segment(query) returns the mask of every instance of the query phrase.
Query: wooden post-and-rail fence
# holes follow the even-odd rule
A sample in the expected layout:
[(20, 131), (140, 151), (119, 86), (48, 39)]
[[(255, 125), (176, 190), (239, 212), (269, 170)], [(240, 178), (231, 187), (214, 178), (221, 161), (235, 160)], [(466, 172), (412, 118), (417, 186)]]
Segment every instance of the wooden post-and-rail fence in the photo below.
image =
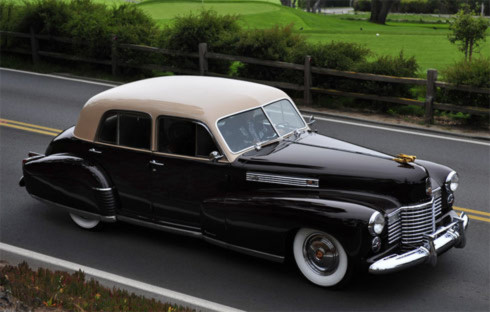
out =
[[(37, 64), (41, 57), (46, 57), (100, 64), (111, 66), (113, 76), (118, 75), (120, 67), (127, 67), (143, 69), (168, 71), (185, 74), (227, 77), (226, 75), (209, 71), (208, 63), (209, 59), (236, 61), (248, 64), (260, 65), (269, 67), (302, 71), (304, 75), (303, 85), (286, 82), (256, 80), (244, 78), (239, 79), (256, 82), (288, 90), (302, 91), (304, 95), (304, 104), (312, 105), (312, 93), (316, 93), (378, 101), (406, 105), (415, 105), (425, 108), (425, 124), (432, 124), (435, 109), (456, 112), (460, 112), (486, 116), (490, 115), (489, 107), (484, 108), (468, 106), (460, 106), (448, 103), (442, 103), (436, 102), (436, 94), (437, 88), (449, 89), (482, 94), (490, 94), (490, 88), (477, 88), (465, 85), (458, 85), (445, 82), (437, 81), (437, 70), (428, 69), (426, 79), (403, 77), (398, 77), (343, 71), (312, 66), (312, 60), (311, 56), (305, 56), (304, 64), (297, 64), (278, 61), (265, 60), (248, 57), (209, 52), (206, 43), (200, 43), (197, 48), (197, 53), (191, 52), (176, 51), (160, 48), (139, 45), (118, 43), (116, 35), (112, 37), (111, 54), (111, 60), (105, 60), (40, 50), (39, 40), (52, 41), (72, 44), (76, 41), (72, 39), (36, 34), (31, 27), (30, 34), (7, 31), (0, 31), (0, 35), (30, 39), (31, 50), (14, 48), (10, 49), (1, 49), (4, 51), (31, 55), (33, 63)], [(313, 86), (312, 74), (346, 78), (360, 80), (417, 85), (426, 86), (425, 101), (396, 97), (384, 96), (322, 88)], [(127, 49), (160, 54), (194, 58), (199, 60), (199, 70), (186, 69), (163, 65), (151, 64), (143, 64), (137, 65), (123, 63), (118, 55), (121, 49)]]

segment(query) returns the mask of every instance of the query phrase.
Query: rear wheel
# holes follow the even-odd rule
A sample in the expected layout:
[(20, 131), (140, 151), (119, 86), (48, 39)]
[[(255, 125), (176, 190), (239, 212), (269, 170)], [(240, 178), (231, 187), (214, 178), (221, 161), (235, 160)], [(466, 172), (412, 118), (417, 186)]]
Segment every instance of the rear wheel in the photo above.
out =
[(100, 220), (84, 217), (70, 212), (70, 216), (73, 221), (80, 227), (87, 230), (93, 230), (99, 228), (100, 228), (101, 224)]
[(348, 274), (349, 261), (346, 253), (340, 242), (333, 236), (324, 232), (312, 229), (302, 228), (296, 233), (293, 244), (293, 252), (296, 263), (299, 269), (306, 278), (311, 282), (319, 286), (326, 287), (338, 286), (346, 281)]

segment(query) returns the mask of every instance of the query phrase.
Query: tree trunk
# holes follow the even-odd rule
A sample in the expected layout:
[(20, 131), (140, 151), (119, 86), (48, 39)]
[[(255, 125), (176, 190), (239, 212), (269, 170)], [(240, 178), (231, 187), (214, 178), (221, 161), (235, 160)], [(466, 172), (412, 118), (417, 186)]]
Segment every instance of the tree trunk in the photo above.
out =
[(472, 54), (473, 50), (474, 40), (472, 39), (470, 39), (469, 48), (469, 59), (470, 63), (472, 59)]
[(293, 0), (292, 3), (291, 7), (294, 8), (296, 8), (296, 4), (297, 0)]
[(313, 6), (313, 13), (319, 13), (320, 11), (320, 4), (321, 0), (316, 0), (316, 1)]
[(371, 0), (371, 11), (370, 22), (376, 23), (379, 24), (385, 24), (386, 20), (386, 18), (394, 2), (393, 0)]
[(311, 12), (311, 0), (307, 0), (306, 2), (306, 6), (307, 12)]

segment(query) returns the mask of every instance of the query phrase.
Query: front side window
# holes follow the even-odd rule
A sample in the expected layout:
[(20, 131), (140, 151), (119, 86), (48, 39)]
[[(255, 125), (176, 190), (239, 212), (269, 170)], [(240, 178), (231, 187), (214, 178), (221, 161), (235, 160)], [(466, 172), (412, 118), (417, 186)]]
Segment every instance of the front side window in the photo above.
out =
[(236, 153), (242, 151), (255, 145), (263, 143), (291, 133), (296, 130), (305, 128), (305, 124), (303, 120), (292, 103), (285, 99), (258, 108), (236, 114), (219, 120), (217, 124), (219, 130), (223, 138), (232, 152)]
[(150, 150), (151, 144), (151, 117), (143, 113), (127, 112), (120, 112), (112, 111), (105, 114), (102, 119), (98, 136), (98, 141), (117, 145), (141, 149), (145, 149)]
[(206, 128), (201, 125), (191, 121), (183, 119), (170, 117), (158, 117), (157, 127), (158, 151), (165, 153), (188, 156), (199, 157), (208, 157), (211, 152), (218, 150), (211, 136)]

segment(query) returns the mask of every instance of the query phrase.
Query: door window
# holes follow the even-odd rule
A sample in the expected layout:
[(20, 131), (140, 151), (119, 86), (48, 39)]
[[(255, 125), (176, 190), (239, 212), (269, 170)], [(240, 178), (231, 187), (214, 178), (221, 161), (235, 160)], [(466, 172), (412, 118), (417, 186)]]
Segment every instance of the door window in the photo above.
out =
[(165, 153), (198, 157), (208, 157), (211, 152), (218, 150), (208, 130), (203, 126), (195, 122), (178, 118), (166, 117), (160, 117), (157, 124), (158, 128), (158, 151)]
[(110, 111), (103, 116), (99, 129), (98, 141), (124, 146), (141, 149), (150, 149), (151, 145), (151, 117), (143, 113), (127, 112), (120, 112)]

